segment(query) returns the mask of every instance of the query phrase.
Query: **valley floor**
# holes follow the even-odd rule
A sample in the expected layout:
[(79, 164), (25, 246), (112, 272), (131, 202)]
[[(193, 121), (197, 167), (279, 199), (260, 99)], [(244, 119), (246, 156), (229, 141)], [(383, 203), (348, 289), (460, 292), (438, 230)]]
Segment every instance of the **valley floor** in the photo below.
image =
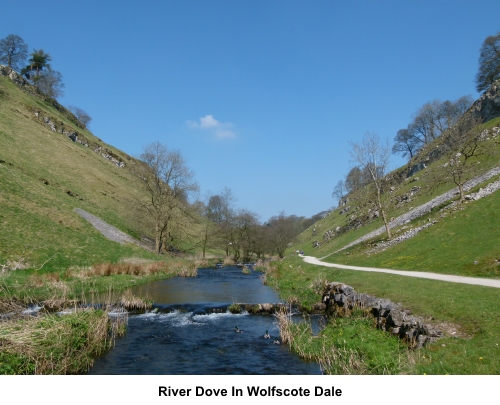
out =
[(477, 285), (498, 288), (500, 288), (500, 280), (488, 279), (441, 274), (429, 272), (413, 271), (395, 270), (389, 269), (368, 267), (354, 266), (339, 264), (324, 262), (312, 256), (303, 256), (304, 261), (311, 264), (328, 267), (352, 270), (386, 273), (404, 276), (421, 278), (444, 281), (457, 283)]

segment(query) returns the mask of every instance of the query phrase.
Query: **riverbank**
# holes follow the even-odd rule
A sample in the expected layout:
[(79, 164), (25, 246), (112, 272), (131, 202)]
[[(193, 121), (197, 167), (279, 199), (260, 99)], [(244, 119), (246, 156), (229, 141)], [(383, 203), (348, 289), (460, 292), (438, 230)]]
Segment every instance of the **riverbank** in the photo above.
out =
[[(117, 263), (105, 263), (86, 268), (72, 268), (59, 272), (39, 272), (32, 270), (23, 270), (4, 274), (0, 279), (0, 368), (0, 374), (74, 374), (87, 371), (93, 365), (93, 359), (111, 348), (114, 344), (114, 339), (125, 331), (125, 323), (110, 319), (109, 312), (115, 310), (117, 305), (122, 308), (144, 308), (150, 301), (145, 297), (137, 297), (121, 292), (130, 287), (156, 280), (179, 276), (189, 277), (196, 276), (197, 269), (196, 262), (189, 260), (154, 261), (138, 259), (128, 259)], [(107, 296), (107, 302), (94, 301), (88, 297), (99, 296)], [(32, 311), (26, 310), (27, 305), (36, 305), (38, 309)], [(96, 303), (103, 304), (99, 310), (94, 307)]]
[(290, 256), (283, 261), (273, 264), (266, 274), (266, 282), (275, 288), (283, 299), (308, 309), (313, 309), (316, 303), (320, 302), (322, 288), (325, 283), (335, 281), (349, 284), (359, 292), (390, 299), (443, 331), (444, 336), (436, 342), (419, 349), (411, 350), (394, 337), (374, 327), (374, 323), (360, 311), (356, 311), (347, 318), (338, 317), (328, 319), (324, 329), (317, 335), (313, 335), (306, 325), (294, 325), (283, 319), (279, 322), (283, 337), (292, 350), (303, 357), (320, 362), (326, 373), (359, 374), (500, 374), (500, 351), (498, 310), (500, 299), (497, 289), (483, 286), (465, 285), (432, 280), (409, 278), (391, 274), (385, 274), (329, 268), (306, 263), (296, 256)]

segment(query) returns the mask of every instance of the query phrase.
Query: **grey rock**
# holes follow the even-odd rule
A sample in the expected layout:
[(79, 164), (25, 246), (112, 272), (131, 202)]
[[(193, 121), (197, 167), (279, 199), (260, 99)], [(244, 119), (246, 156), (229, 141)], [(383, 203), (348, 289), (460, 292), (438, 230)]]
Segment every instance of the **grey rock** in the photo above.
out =
[(398, 327), (402, 325), (405, 320), (406, 316), (407, 315), (403, 312), (399, 310), (395, 309), (392, 309), (387, 316), (387, 323), (392, 326), (396, 326)]

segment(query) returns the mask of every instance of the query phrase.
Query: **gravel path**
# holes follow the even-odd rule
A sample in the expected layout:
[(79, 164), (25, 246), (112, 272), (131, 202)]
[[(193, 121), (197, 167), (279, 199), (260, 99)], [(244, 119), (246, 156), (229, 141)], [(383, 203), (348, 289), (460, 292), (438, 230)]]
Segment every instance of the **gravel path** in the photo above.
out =
[(304, 261), (311, 264), (343, 269), (362, 271), (374, 272), (394, 274), (404, 276), (437, 280), (458, 283), (468, 284), (500, 288), (500, 280), (469, 277), (450, 275), (440, 274), (428, 272), (395, 270), (379, 268), (375, 268), (345, 265), (323, 262), (319, 259), (309, 256), (303, 256)]
[[(393, 228), (402, 225), (407, 221), (411, 221), (430, 212), (432, 208), (436, 207), (454, 198), (459, 191), (457, 187), (439, 196), (396, 218), (389, 223), (389, 228)], [(494, 176), (500, 174), (500, 167), (496, 167), (482, 175), (470, 180), (464, 184), (464, 190), (466, 191), (489, 179)], [(367, 234), (343, 247), (335, 252), (336, 253), (364, 241), (368, 240), (385, 232), (385, 227), (383, 226)], [(330, 255), (323, 257), (324, 258)]]
[(145, 246), (135, 239), (111, 225), (110, 225), (101, 219), (79, 208), (75, 208), (75, 212), (76, 212), (85, 219), (89, 222), (100, 232), (107, 238), (113, 241), (117, 242), (121, 244), (130, 243), (135, 244), (141, 247), (146, 248)]

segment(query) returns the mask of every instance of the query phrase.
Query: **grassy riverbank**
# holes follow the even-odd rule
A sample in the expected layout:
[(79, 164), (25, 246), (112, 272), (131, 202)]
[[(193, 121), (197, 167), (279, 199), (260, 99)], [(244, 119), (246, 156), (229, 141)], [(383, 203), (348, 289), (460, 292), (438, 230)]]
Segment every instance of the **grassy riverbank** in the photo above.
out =
[(112, 347), (116, 335), (124, 331), (123, 327), (112, 327), (105, 311), (89, 309), (62, 316), (50, 315), (35, 317), (23, 317), (15, 320), (0, 322), (0, 374), (74, 374), (87, 371), (93, 363), (93, 359)]
[(374, 328), (370, 320), (360, 312), (349, 318), (330, 319), (325, 328), (318, 336), (313, 336), (307, 326), (284, 325), (292, 339), (287, 341), (292, 349), (303, 357), (313, 359), (323, 365), (325, 371), (330, 373), (355, 374), (500, 374), (500, 317), (497, 312), (500, 305), (500, 295), (496, 289), (384, 274), (325, 268), (304, 263), (299, 257), (290, 257), (272, 267), (266, 274), (267, 283), (278, 290), (283, 299), (300, 304), (309, 309), (320, 300), (319, 287), (325, 280), (343, 282), (352, 286), (358, 291), (397, 302), (414, 314), (422, 317), (445, 332), (444, 337), (422, 349), (410, 350), (384, 332)]
[[(129, 293), (121, 293), (127, 288), (154, 280), (178, 276), (195, 276), (197, 271), (197, 262), (189, 260), (154, 261), (134, 258), (116, 263), (103, 263), (86, 268), (76, 267), (61, 271), (38, 272), (34, 270), (21, 270), (4, 274), (0, 279), (0, 314), (11, 314), (0, 322), (0, 374), (73, 374), (87, 371), (93, 363), (93, 359), (112, 347), (116, 336), (124, 332), (126, 325), (110, 321), (107, 310), (79, 309), (79, 304), (100, 303), (110, 309), (116, 304), (129, 308), (145, 308), (149, 301), (147, 297), (135, 297)], [(37, 303), (44, 306), (36, 318), (22, 313), (27, 304)], [(61, 317), (53, 313), (62, 310), (71, 311)], [(106, 296), (106, 301), (88, 299), (94, 297)]]

